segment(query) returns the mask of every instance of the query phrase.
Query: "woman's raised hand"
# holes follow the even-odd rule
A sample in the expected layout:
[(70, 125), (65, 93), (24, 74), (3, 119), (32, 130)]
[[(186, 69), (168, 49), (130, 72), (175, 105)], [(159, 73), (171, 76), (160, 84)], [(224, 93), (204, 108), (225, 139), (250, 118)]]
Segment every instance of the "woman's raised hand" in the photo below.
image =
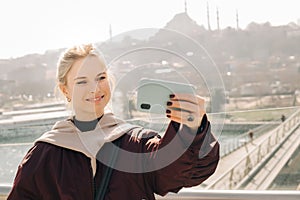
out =
[(205, 100), (199, 96), (197, 94), (196, 96), (192, 94), (179, 93), (177, 94), (172, 94), (170, 95), (170, 99), (167, 103), (167, 108), (166, 113), (167, 117), (173, 121), (184, 124), (190, 128), (194, 130), (198, 130), (196, 129), (200, 126), (202, 119), (202, 118), (206, 112), (205, 109)]

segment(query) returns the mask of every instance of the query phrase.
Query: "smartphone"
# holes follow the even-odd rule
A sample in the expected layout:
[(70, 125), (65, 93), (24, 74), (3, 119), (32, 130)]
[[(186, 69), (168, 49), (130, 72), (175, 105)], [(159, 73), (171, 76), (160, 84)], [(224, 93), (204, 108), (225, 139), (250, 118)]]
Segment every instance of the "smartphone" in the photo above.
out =
[(144, 78), (139, 81), (138, 85), (137, 94), (137, 108), (139, 111), (160, 114), (165, 114), (166, 110), (166, 105), (170, 98), (169, 99), (170, 94), (181, 93), (186, 93), (195, 94), (196, 90), (196, 88), (194, 85), (169, 81), (154, 79), (153, 79)]

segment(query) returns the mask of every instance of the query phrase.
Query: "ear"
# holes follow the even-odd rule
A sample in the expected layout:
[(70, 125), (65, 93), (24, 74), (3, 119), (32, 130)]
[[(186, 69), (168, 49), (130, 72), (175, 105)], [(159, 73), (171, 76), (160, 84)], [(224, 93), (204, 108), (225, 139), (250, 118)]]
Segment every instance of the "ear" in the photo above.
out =
[(59, 88), (62, 93), (63, 93), (65, 97), (68, 97), (69, 91), (68, 93), (68, 88), (65, 86), (67, 85), (59, 84)]

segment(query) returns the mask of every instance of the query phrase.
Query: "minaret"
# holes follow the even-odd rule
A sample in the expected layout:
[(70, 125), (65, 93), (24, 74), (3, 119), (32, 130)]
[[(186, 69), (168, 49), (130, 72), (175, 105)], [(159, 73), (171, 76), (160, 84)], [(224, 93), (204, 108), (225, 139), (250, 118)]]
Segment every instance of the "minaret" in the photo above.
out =
[(186, 0), (184, 2), (185, 8), (185, 12), (187, 15), (187, 4)]
[(207, 0), (207, 16), (208, 28), (209, 32), (211, 29), (210, 24), (209, 11), (209, 5)]
[(238, 31), (239, 29), (239, 21), (238, 10), (236, 10), (236, 27)]
[(220, 30), (219, 17), (219, 11), (217, 6), (216, 10), (217, 20), (217, 26), (218, 32)]
[(112, 27), (110, 23), (109, 25), (109, 36), (111, 42), (112, 40)]

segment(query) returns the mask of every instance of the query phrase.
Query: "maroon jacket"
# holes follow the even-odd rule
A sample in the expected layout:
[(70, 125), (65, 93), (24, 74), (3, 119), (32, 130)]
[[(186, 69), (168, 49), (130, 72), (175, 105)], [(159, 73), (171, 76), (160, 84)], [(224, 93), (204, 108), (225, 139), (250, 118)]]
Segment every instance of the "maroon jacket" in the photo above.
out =
[[(160, 141), (159, 150), (155, 155), (131, 158), (125, 156), (125, 151), (119, 151), (116, 165), (122, 165), (122, 163), (127, 162), (137, 165), (143, 166), (147, 172), (141, 173), (135, 173), (113, 170), (113, 171), (105, 197), (106, 200), (140, 200), (142, 199), (151, 200), (155, 199), (154, 194), (155, 193), (163, 196), (169, 192), (178, 192), (181, 188), (195, 186), (201, 183), (214, 173), (218, 163), (219, 157), (219, 145), (214, 138), (210, 131), (210, 126), (209, 121), (205, 120), (199, 128), (196, 136), (192, 135), (187, 127), (183, 126), (179, 131), (179, 124), (175, 122), (170, 123), (165, 135)], [(55, 200), (61, 199), (68, 200), (93, 200), (97, 189), (107, 166), (98, 161), (96, 175), (93, 177), (90, 159), (82, 153), (51, 144), (42, 142), (37, 142), (28, 152), (19, 166), (11, 193), (9, 195), (8, 200), (21, 199), (36, 199)], [(148, 131), (148, 138), (143, 138), (140, 142), (130, 141), (130, 133), (122, 136), (120, 147), (128, 152), (143, 153), (153, 151), (146, 142), (157, 133)], [(162, 168), (158, 167), (155, 171), (151, 170), (154, 166), (159, 166), (161, 160), (168, 160), (172, 155), (173, 151), (178, 151), (182, 150), (182, 155), (170, 164)], [(168, 151), (160, 151), (164, 147), (169, 147)], [(209, 146), (214, 140), (215, 142), (214, 146)], [(187, 142), (192, 139), (192, 143)]]

